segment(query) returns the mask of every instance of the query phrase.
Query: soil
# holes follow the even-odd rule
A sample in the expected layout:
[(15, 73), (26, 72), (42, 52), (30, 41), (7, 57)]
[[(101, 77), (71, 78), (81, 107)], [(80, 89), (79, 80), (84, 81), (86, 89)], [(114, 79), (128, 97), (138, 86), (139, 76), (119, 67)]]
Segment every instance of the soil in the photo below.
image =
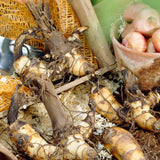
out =
[(160, 158), (160, 135), (158, 133), (156, 134), (146, 131), (145, 131), (141, 129), (137, 130), (136, 130), (132, 132), (133, 136), (136, 138), (144, 153), (147, 160), (159, 160)]

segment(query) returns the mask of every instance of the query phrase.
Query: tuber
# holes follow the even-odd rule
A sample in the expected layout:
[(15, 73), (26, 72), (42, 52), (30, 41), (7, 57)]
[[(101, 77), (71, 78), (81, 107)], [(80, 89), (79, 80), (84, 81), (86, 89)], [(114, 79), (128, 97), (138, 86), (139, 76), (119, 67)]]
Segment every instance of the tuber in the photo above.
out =
[(125, 47), (138, 51), (145, 52), (147, 48), (147, 46), (145, 38), (141, 33), (137, 32), (130, 32), (130, 33), (126, 35), (122, 41), (122, 43)]
[(140, 146), (139, 145), (138, 143), (132, 135), (131, 133), (124, 129), (117, 127), (113, 127), (106, 130), (105, 131), (103, 137), (103, 141), (104, 145), (108, 152), (112, 154), (114, 156), (119, 160), (145, 160), (145, 158)]
[(156, 30), (152, 35), (152, 42), (154, 47), (156, 51), (160, 52), (160, 29)]
[(155, 53), (156, 51), (152, 41), (152, 38), (148, 38), (150, 39), (147, 39), (147, 51), (145, 52), (151, 53)]
[(89, 138), (91, 135), (94, 127), (95, 119), (95, 112), (93, 108), (91, 111), (89, 111), (85, 119), (84, 120), (79, 122), (76, 126), (78, 129), (79, 127), (80, 132), (83, 136), (85, 138)]
[(155, 116), (151, 114), (151, 107), (154, 106), (160, 102), (160, 95), (157, 90), (151, 91), (147, 94), (149, 95), (144, 95), (139, 88), (139, 83), (138, 79), (130, 70), (126, 69), (122, 72), (125, 85), (125, 91), (127, 99), (128, 102), (126, 104), (130, 107), (132, 119), (136, 122), (138, 126), (146, 130), (152, 131), (155, 132), (159, 132), (160, 130), (160, 120), (157, 120)]
[(133, 3), (133, 4), (126, 8), (126, 9), (123, 14), (124, 19), (127, 21), (132, 22), (139, 12), (145, 8), (149, 7), (149, 6), (143, 3)]
[(123, 106), (119, 103), (117, 101), (114, 97), (110, 90), (106, 87), (102, 86), (99, 88), (97, 86), (93, 86), (91, 90), (91, 94), (89, 95), (90, 101), (90, 102), (94, 107), (95, 105), (95, 111), (99, 113), (105, 117), (110, 121), (116, 123), (120, 123), (118, 124), (122, 123), (122, 121), (118, 115), (118, 110), (119, 112), (122, 107)]
[(93, 73), (95, 69), (94, 66), (93, 66), (86, 61), (88, 60), (85, 60), (83, 56), (79, 53), (78, 52), (76, 49), (72, 49), (70, 52), (69, 54), (69, 52), (65, 54), (66, 62), (67, 60), (67, 65), (69, 69), (69, 73), (70, 73), (76, 76), (83, 76), (89, 74), (89, 73)]
[(97, 152), (91, 147), (86, 143), (82, 135), (83, 134), (76, 134), (72, 135), (69, 135), (67, 138), (66, 150), (73, 155), (76, 155), (76, 158), (79, 158), (85, 160), (93, 159), (97, 156)]
[(135, 31), (142, 33), (144, 36), (151, 37), (152, 33), (157, 29), (160, 27), (160, 17), (159, 13), (155, 10), (151, 8), (146, 8), (144, 9), (138, 14), (137, 15), (133, 21), (133, 26)]
[(140, 99), (141, 100), (136, 100), (132, 102), (130, 102), (130, 106), (132, 109), (132, 113), (134, 121), (138, 124), (137, 125), (146, 130), (152, 131), (155, 132), (159, 132), (160, 130), (160, 120), (157, 120), (150, 112), (152, 104), (153, 105), (159, 103), (160, 99), (160, 94), (157, 92), (150, 91), (148, 96), (142, 100)]
[(58, 147), (52, 145), (47, 143), (30, 125), (21, 121), (16, 121), (10, 125), (10, 136), (12, 141), (16, 146), (18, 150), (26, 153), (27, 155), (35, 160), (40, 160), (38, 159), (44, 160), (48, 159), (49, 156), (51, 160), (52, 160), (58, 157), (57, 156)]

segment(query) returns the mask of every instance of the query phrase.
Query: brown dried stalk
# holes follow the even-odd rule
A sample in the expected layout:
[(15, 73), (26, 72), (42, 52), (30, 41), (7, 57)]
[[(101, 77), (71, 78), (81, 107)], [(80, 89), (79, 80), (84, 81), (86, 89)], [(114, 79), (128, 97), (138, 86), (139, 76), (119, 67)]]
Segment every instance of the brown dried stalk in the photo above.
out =
[[(67, 128), (72, 124), (70, 119), (69, 119), (64, 106), (57, 95), (54, 87), (50, 79), (44, 79), (32, 75), (32, 77), (27, 77), (30, 79), (27, 82), (30, 88), (34, 90), (37, 96), (38, 94), (40, 98), (42, 102), (43, 102), (50, 117), (51, 118), (52, 126), (55, 129), (64, 129), (66, 126)], [(13, 95), (11, 105), (9, 109), (8, 116), (8, 123), (11, 124), (15, 122), (17, 118), (17, 115), (19, 107), (23, 105), (25, 100), (23, 94), (19, 93), (18, 90), (19, 86), (17, 86)]]
[(18, 160), (16, 156), (15, 157), (11, 151), (10, 151), (1, 144), (0, 145), (0, 159), (3, 160)]

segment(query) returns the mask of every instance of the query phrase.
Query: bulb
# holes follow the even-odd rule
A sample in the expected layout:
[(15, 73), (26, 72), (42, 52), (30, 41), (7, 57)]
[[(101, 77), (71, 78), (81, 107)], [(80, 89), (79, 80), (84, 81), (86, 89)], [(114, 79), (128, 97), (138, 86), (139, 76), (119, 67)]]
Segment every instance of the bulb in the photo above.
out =
[(130, 33), (126, 35), (122, 41), (122, 43), (125, 47), (138, 51), (145, 52), (147, 48), (147, 45), (145, 37), (140, 33), (138, 32), (130, 32)]

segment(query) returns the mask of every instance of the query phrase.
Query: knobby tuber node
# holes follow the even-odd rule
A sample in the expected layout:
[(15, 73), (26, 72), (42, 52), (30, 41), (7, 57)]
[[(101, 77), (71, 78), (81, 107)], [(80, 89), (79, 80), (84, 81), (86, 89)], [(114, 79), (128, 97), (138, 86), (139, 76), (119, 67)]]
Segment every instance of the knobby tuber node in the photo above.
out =
[(131, 133), (124, 129), (117, 127), (112, 127), (104, 132), (103, 139), (105, 148), (111, 153), (119, 160), (131, 160), (135, 159), (140, 160), (145, 160), (145, 158), (141, 148), (137, 142), (134, 138)]
[(117, 101), (114, 97), (110, 90), (106, 87), (101, 86), (99, 87), (95, 85), (95, 86), (92, 87), (90, 96), (90, 100), (93, 106), (94, 104), (95, 106), (95, 111), (96, 111), (108, 119), (109, 121), (120, 124), (123, 120), (118, 116), (119, 113), (122, 108), (122, 105), (119, 103)]

